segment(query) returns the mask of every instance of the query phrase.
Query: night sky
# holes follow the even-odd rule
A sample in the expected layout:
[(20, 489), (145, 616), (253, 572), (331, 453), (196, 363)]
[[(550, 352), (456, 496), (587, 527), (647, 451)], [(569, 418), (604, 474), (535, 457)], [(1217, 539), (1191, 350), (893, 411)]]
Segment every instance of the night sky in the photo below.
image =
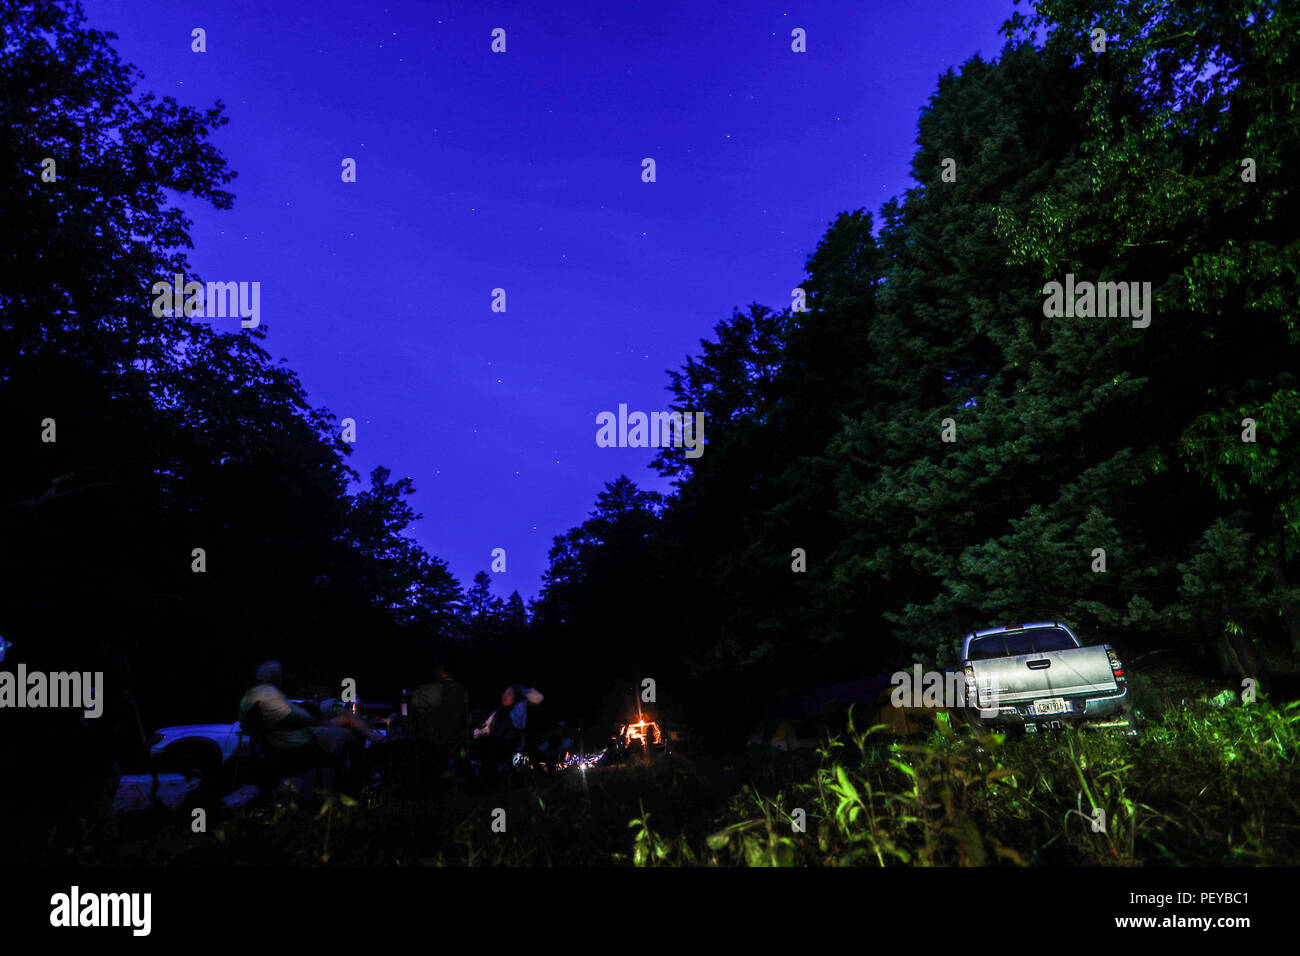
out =
[[(552, 537), (585, 520), (603, 483), (625, 473), (647, 489), (670, 490), (649, 467), (656, 450), (596, 447), (597, 412), (666, 409), (668, 376), (733, 309), (755, 301), (780, 310), (804, 277), (803, 264), (837, 211), (879, 205), (909, 187), (916, 121), (941, 72), (977, 54), (996, 56), (1012, 0), (704, 3), (539, 3), (145, 2), (90, 0), (90, 25), (117, 33), (116, 50), (146, 74), (139, 87), (201, 109), (223, 99), (231, 122), (212, 138), (238, 174), (232, 211), (184, 203), (193, 220), (191, 266), (203, 281), (260, 281), (264, 346), (299, 372), (312, 403), (359, 422), (351, 465), (364, 475), (379, 463), (415, 481), (416, 538), (466, 584), (503, 546), (509, 570), (493, 576), (496, 593), (536, 594)], [(357, 183), (341, 182), (342, 158), (357, 159)], [(206, 29), (207, 53), (191, 53), (191, 30)], [(644, 157), (656, 160), (657, 183), (641, 182)], [(791, 30), (807, 33), (807, 53), (791, 52)], [(489, 49), (497, 26), (507, 31), (504, 55)], [(496, 287), (506, 289), (507, 312), (490, 310)], [(203, 320), (238, 328), (238, 319)]]

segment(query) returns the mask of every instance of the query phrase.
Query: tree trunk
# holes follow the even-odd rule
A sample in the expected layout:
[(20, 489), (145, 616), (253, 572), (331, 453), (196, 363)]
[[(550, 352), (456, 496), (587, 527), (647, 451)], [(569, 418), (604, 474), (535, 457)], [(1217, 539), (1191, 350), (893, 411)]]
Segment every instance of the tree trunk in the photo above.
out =
[(1218, 638), (1216, 644), (1221, 665), (1225, 673), (1238, 677), (1249, 677), (1261, 682), (1264, 676), (1262, 662), (1252, 639), (1246, 634), (1232, 634), (1225, 631)]

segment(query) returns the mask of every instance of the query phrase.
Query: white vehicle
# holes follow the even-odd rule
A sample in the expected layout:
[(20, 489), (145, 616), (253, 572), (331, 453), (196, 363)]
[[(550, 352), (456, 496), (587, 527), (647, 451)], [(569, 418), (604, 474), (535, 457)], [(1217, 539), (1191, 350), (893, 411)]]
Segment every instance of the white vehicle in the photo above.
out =
[(203, 790), (214, 796), (221, 796), (233, 789), (236, 758), (251, 755), (251, 739), (242, 733), (238, 721), (227, 724), (204, 724), (175, 726), (159, 729), (150, 740), (150, 756), (158, 773), (175, 773), (183, 776), (190, 791)]
[[(248, 734), (243, 733), (239, 721), (231, 723), (182, 725), (163, 728), (154, 733), (150, 741), (150, 755), (157, 773), (181, 774), (185, 779), (187, 788), (190, 792), (201, 790), (212, 796), (223, 796), (235, 788), (237, 775), (244, 776), (239, 766), (242, 761), (255, 757), (252, 741)], [(315, 716), (321, 714), (321, 703), (313, 700), (292, 700)], [(388, 705), (371, 705), (378, 710), (384, 710)]]
[(1135, 730), (1126, 674), (1117, 654), (1110, 645), (1085, 646), (1068, 626), (1057, 621), (999, 627), (968, 634), (963, 642), (962, 665), (967, 695), (966, 719), (983, 724), (1020, 727), (1029, 732), (1087, 721), (1091, 723), (1113, 717), (1131, 733)]

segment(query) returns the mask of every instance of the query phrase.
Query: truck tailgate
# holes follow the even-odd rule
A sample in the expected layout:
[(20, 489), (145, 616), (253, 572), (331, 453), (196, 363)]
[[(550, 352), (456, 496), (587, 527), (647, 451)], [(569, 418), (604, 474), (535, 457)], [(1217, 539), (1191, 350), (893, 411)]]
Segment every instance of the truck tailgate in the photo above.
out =
[(1118, 688), (1106, 649), (1101, 646), (1084, 647), (975, 661), (971, 663), (981, 706), (994, 706), (991, 695), (996, 695), (996, 705), (1011, 705), (1045, 697), (1100, 696), (1116, 693)]

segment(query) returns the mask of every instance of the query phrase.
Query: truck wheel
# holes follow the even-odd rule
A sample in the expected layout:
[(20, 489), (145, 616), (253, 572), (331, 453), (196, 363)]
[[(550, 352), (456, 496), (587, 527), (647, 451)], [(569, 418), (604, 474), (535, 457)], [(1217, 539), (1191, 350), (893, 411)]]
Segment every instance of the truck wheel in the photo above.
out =
[(958, 708), (957, 713), (961, 722), (969, 729), (972, 735), (977, 737), (983, 735), (986, 730), (982, 721), (978, 715), (978, 710), (971, 708)]
[(189, 791), (186, 800), (214, 798), (224, 796), (228, 791), (220, 753), (211, 748), (192, 745), (181, 747), (163, 758), (165, 767), (171, 772), (180, 773), (185, 778)]

